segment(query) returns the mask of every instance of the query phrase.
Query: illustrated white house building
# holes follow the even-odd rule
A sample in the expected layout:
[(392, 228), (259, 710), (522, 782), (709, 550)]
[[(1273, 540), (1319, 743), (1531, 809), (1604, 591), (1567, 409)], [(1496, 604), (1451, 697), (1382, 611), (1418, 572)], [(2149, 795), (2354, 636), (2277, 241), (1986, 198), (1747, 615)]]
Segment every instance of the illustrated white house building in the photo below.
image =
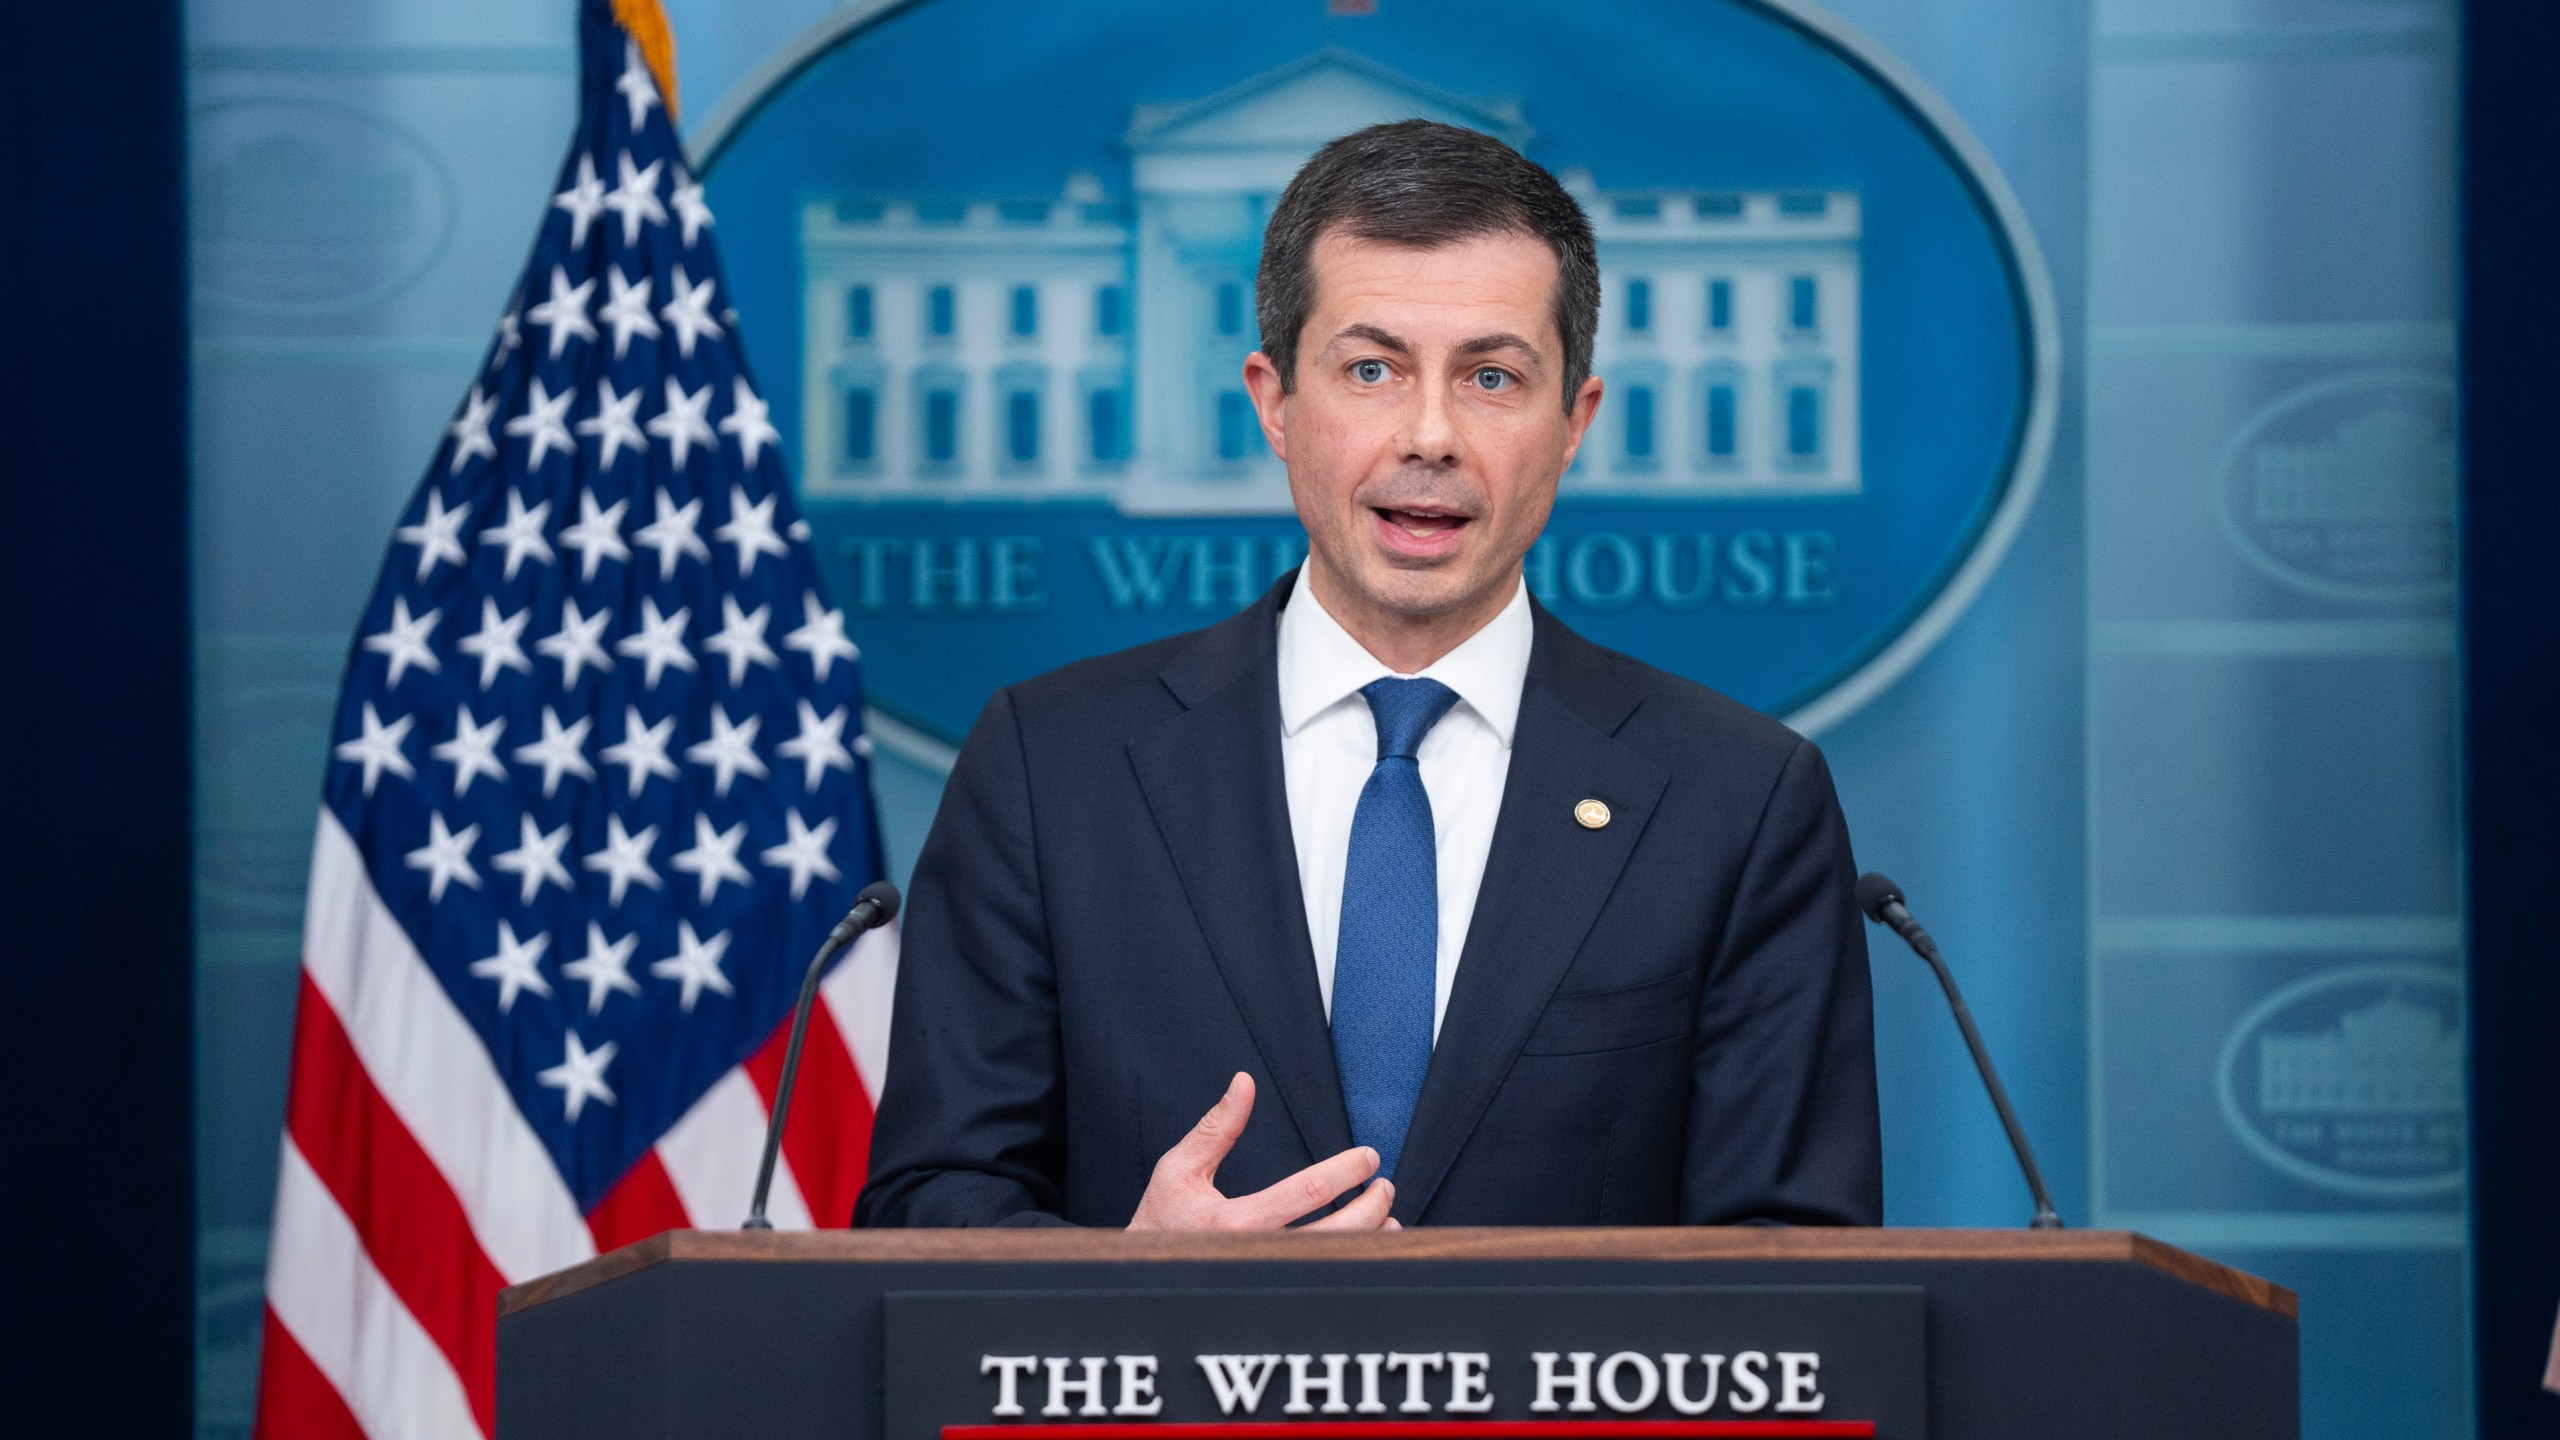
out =
[(2326, 1032), (2265, 1035), (2259, 1040), (2260, 1110), (2268, 1115), (2459, 1115), (2463, 1091), (2463, 1041), (2460, 1027), (2430, 1009), (2395, 995), (2345, 1014)]
[(2450, 521), (2454, 513), (2457, 467), (2456, 447), (2448, 416), (2429, 415), (2405, 406), (2386, 406), (2347, 417), (2322, 437), (2296, 441), (2262, 441), (2255, 448), (2254, 516), (2262, 525)]
[[(1137, 107), (1127, 134), (1132, 194), (1118, 198), (1080, 171), (1047, 196), (854, 195), (814, 200), (803, 209), (805, 486), (815, 494), (964, 500), (1105, 495), (1129, 513), (1278, 513), (1290, 508), (1282, 466), (1265, 447), (1241, 381), (1242, 361), (1257, 346), (1253, 281), (1263, 227), (1289, 177), (1326, 140), (1373, 123), (1421, 115), (1524, 144), (1530, 136), (1516, 102), (1454, 97), (1344, 52), (1323, 51), (1188, 105)], [(1859, 489), (1859, 203), (1854, 191), (1601, 190), (1587, 169), (1560, 172), (1593, 218), (1605, 299), (1593, 366), (1608, 386), (1600, 418), (1564, 485), (1568, 494), (1686, 496), (1845, 494)]]

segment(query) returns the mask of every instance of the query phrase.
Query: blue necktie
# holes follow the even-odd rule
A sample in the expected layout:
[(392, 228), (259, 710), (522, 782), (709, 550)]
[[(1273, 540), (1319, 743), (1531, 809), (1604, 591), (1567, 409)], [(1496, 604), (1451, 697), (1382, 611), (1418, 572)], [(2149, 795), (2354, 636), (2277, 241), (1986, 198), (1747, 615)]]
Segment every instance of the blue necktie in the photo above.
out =
[(1331, 1028), (1353, 1139), (1378, 1151), (1381, 1176), (1393, 1176), (1433, 1050), (1438, 925), (1434, 818), (1415, 755), (1424, 737), (1457, 701), (1457, 694), (1435, 680), (1387, 678), (1362, 688), (1376, 723), (1379, 757), (1360, 795), (1350, 832), (1332, 995)]

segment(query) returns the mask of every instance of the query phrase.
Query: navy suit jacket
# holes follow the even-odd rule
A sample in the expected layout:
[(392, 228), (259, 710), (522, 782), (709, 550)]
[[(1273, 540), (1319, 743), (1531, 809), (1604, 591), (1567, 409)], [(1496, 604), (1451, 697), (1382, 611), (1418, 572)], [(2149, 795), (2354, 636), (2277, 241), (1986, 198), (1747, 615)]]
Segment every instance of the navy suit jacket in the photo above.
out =
[[(1881, 1223), (1881, 1172), (1868, 967), (1848, 835), (1817, 747), (1721, 695), (1581, 639), (1540, 607), (1505, 790), (1475, 914), (1400, 1163), (1393, 1212), (1406, 1224)], [(889, 1066), (857, 1225), (1126, 1224), (1158, 1159), (1215, 1102), (1236, 1070), (1254, 1075), (1260, 1098), (1217, 1183), (1230, 1196), (1260, 1188), (1353, 1144), (1312, 958), (1284, 791), (1275, 645), (1288, 576), (1254, 606), (1212, 628), (1068, 666), (996, 693), (964, 745), (913, 877), (895, 996)], [(1587, 797), (1610, 807), (1605, 827), (1584, 828), (1573, 811)]]

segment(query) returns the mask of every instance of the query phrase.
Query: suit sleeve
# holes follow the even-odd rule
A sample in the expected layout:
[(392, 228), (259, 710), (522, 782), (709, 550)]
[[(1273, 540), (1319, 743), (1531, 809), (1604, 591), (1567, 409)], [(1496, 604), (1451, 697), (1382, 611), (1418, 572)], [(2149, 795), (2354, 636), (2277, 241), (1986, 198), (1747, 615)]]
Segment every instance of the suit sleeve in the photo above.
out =
[(1063, 1224), (1064, 1121), (1057, 996), (1032, 825), (1032, 799), (1018, 718), (1009, 692), (998, 692), (974, 727), (956, 762), (910, 886), (892, 1014), (888, 1072), (875, 1121), (868, 1180), (855, 1208), (854, 1224), (869, 1227)]
[(1881, 1224), (1881, 1147), (1876, 1095), (1870, 974), (1847, 829), (1825, 761), (1812, 743), (1798, 742), (1771, 789), (1699, 1001), (1681, 1214), (1685, 1223)]

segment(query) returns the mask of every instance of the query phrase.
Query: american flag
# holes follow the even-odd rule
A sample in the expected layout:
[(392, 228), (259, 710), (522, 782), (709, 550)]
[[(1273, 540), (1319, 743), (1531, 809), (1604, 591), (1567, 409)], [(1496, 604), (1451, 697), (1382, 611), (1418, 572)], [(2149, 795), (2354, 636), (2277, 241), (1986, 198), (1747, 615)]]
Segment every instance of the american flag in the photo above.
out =
[[(817, 576), (766, 407), (745, 367), (701, 182), (687, 170), (651, 61), (602, 0), (584, 0), (580, 124), (514, 299), (398, 528), (348, 662), (315, 848), (265, 1320), (258, 1419), (261, 1436), (465, 1437), (492, 1431), (497, 1291), (670, 1227), (734, 1228), (744, 1218), (800, 968), (861, 886), (881, 876), (856, 650)], [(822, 989), (770, 1210), (776, 1225), (845, 1225), (860, 1183), (884, 1051), (895, 938), (877, 931), (840, 962)]]

